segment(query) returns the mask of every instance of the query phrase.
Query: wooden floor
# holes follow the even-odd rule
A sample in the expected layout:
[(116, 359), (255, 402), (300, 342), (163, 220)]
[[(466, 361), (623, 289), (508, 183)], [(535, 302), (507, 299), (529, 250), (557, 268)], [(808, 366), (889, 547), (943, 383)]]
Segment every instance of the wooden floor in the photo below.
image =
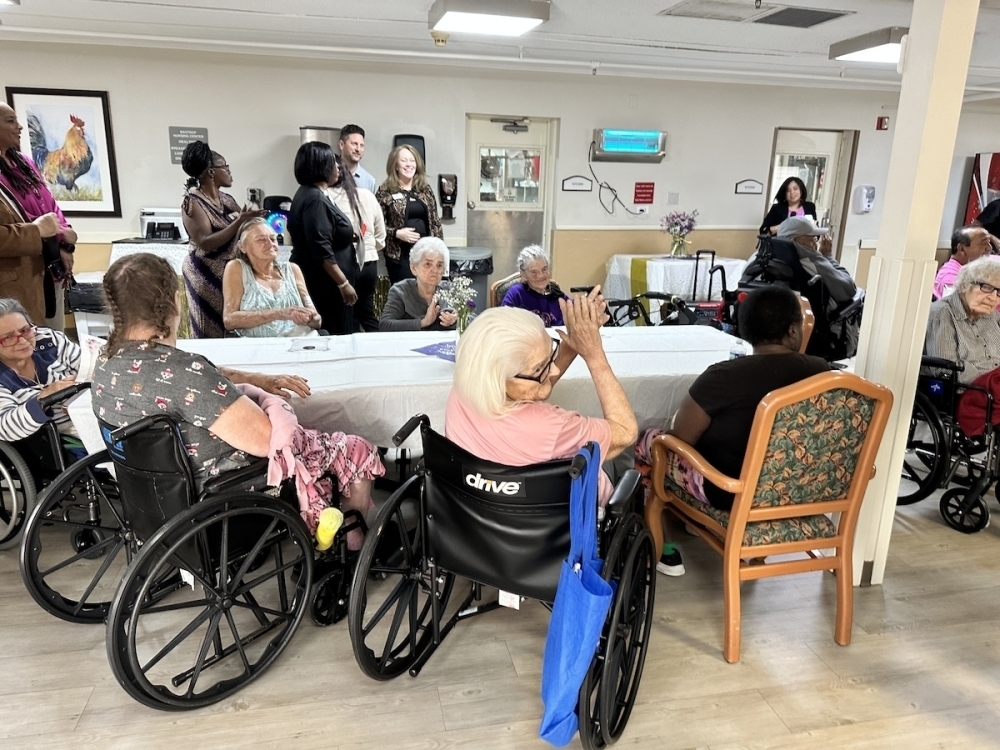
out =
[[(852, 645), (844, 649), (832, 641), (835, 580), (826, 572), (744, 584), (743, 650), (741, 663), (728, 666), (721, 657), (721, 563), (699, 540), (679, 533), (688, 575), (675, 579), (659, 576), (653, 637), (637, 705), (619, 746), (669, 750), (673, 748), (997, 748), (1000, 738), (1000, 522), (972, 537), (946, 529), (938, 515), (936, 498), (898, 512), (885, 584), (857, 591)], [(345, 622), (322, 630), (306, 619), (283, 656), (260, 680), (215, 707), (182, 714), (153, 711), (133, 702), (117, 684), (106, 662), (103, 627), (69, 625), (41, 611), (24, 592), (13, 551), (0, 553), (0, 748), (171, 748), (262, 747), (337, 750), (547, 747), (538, 738), (540, 664), (548, 613), (533, 602), (519, 612), (503, 610), (460, 624), (417, 679), (404, 676), (386, 684), (370, 681), (355, 665)]]

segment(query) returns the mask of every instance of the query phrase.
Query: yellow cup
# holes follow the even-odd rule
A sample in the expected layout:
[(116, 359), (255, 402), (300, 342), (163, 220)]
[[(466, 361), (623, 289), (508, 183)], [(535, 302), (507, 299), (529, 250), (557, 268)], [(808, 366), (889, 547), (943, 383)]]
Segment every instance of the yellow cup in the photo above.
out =
[(316, 532), (317, 549), (320, 551), (327, 551), (332, 545), (337, 532), (343, 524), (344, 517), (342, 512), (337, 508), (333, 507), (329, 507), (320, 512), (319, 520)]

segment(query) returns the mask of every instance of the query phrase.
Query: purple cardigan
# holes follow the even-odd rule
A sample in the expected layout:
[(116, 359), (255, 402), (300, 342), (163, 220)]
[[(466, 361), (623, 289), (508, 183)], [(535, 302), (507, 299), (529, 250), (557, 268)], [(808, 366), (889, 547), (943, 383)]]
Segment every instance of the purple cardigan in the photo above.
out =
[(517, 282), (506, 293), (501, 305), (521, 308), (529, 311), (539, 316), (547, 327), (564, 325), (561, 309), (558, 304), (558, 300), (567, 298), (554, 284), (550, 286), (551, 291), (547, 294), (540, 294), (531, 289), (525, 282)]

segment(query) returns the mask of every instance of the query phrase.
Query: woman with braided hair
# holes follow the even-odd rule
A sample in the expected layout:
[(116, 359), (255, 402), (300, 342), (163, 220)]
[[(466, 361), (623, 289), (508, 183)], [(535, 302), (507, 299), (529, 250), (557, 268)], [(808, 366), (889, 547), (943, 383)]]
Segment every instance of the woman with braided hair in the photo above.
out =
[(219, 190), (232, 186), (232, 173), (224, 158), (212, 150), (203, 141), (194, 141), (186, 147), (182, 157), (182, 168), (189, 177), (186, 183), (187, 192), (182, 203), (183, 222), (190, 239), (191, 249), (184, 261), (182, 271), (188, 298), (191, 330), (195, 338), (224, 338), (222, 278), (226, 264), (238, 256), (234, 240), (247, 220), (265, 215), (265, 211), (241, 207), (232, 196)]
[[(288, 403), (267, 393), (280, 393), (282, 385), (305, 397), (309, 392), (302, 378), (278, 379), (219, 368), (202, 356), (176, 348), (180, 313), (173, 269), (165, 259), (146, 253), (125, 256), (114, 262), (104, 276), (104, 294), (114, 321), (107, 345), (95, 368), (92, 389), (92, 405), (99, 420), (122, 427), (156, 412), (170, 414), (179, 426), (195, 482), (200, 490), (207, 478), (248, 465), (253, 457), (270, 457), (269, 482), (296, 475), (300, 511), (313, 532), (321, 512), (331, 501), (333, 477), (338, 483), (341, 510), (357, 509), (364, 515), (372, 506), (370, 487), (374, 478), (385, 473), (376, 448), (361, 437), (340, 432), (326, 433), (301, 427)], [(359, 550), (364, 538), (359, 529), (348, 534), (348, 547)]]

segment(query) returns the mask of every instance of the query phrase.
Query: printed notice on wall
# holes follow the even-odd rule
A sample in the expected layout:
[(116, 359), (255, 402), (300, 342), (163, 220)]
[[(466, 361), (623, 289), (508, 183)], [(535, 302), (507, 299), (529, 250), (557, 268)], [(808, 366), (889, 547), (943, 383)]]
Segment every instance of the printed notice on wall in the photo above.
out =
[(189, 143), (196, 141), (201, 141), (208, 142), (208, 133), (207, 128), (170, 126), (168, 128), (169, 135), (171, 162), (173, 164), (181, 164), (184, 150)]

